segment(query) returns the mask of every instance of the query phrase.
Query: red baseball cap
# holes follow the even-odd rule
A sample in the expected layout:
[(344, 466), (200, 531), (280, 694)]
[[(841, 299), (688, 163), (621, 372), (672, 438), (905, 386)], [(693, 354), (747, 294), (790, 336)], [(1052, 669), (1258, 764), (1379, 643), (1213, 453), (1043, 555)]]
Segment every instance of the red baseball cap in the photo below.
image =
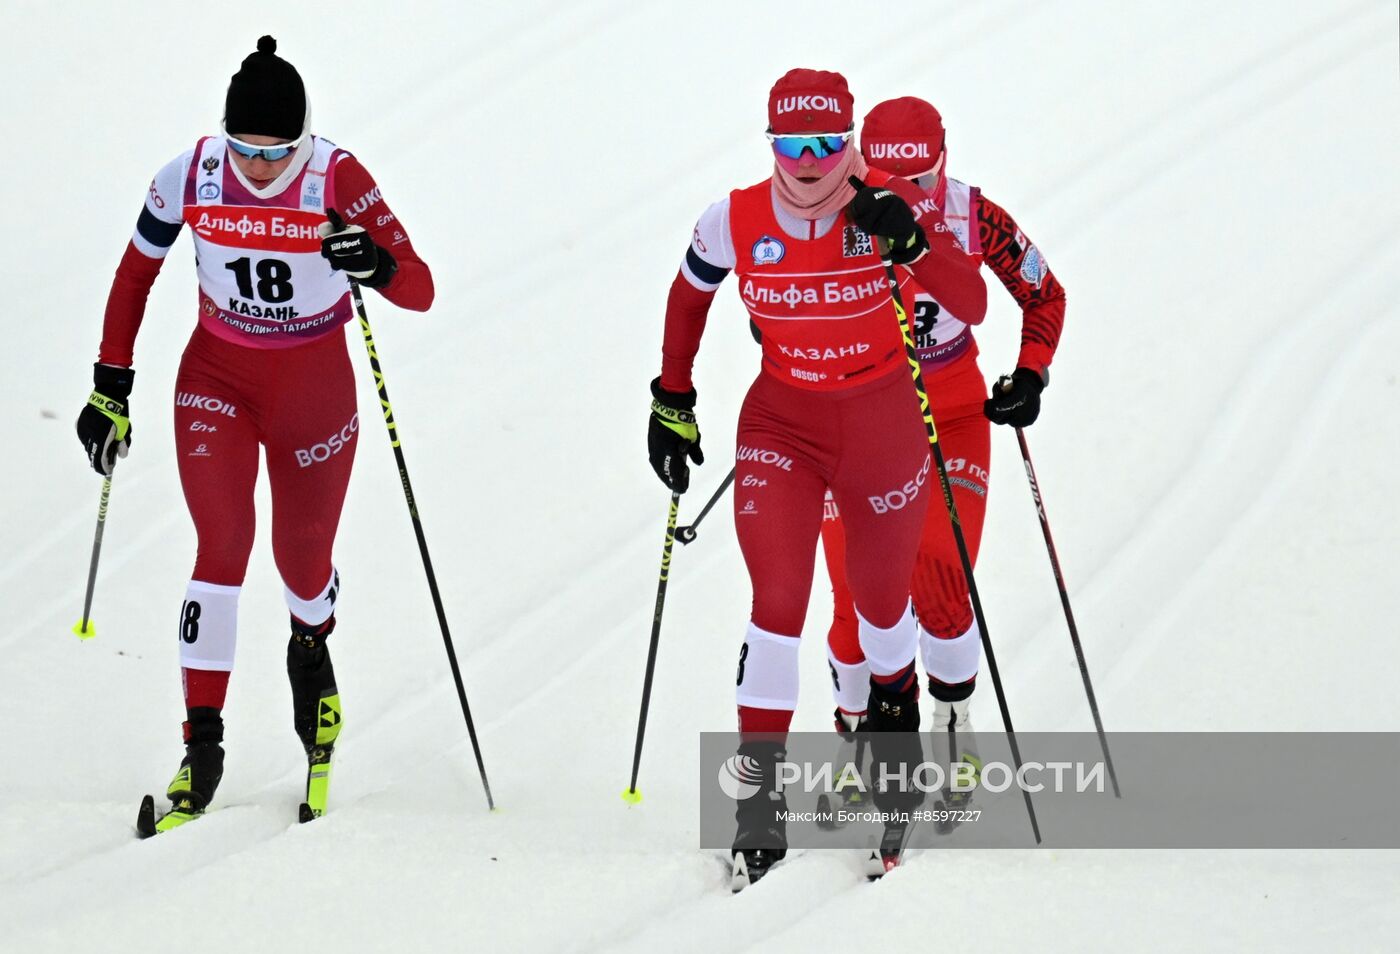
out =
[(839, 73), (799, 68), (789, 71), (775, 83), (770, 92), (768, 104), (768, 118), (771, 132), (782, 135), (799, 133), (844, 132), (851, 128), (853, 121), (853, 100), (845, 78)]
[(945, 132), (940, 114), (930, 103), (915, 97), (903, 97), (879, 103), (865, 116), (860, 134), (862, 155), (870, 167), (903, 177), (911, 178), (932, 170), (937, 163), (945, 145)]

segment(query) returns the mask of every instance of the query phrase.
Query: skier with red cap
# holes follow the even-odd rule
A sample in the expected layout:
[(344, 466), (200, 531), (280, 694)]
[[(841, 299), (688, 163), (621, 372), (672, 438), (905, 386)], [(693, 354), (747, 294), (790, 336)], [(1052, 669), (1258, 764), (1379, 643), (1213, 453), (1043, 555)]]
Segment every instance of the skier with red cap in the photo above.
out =
[(198, 321), (180, 362), (173, 402), (176, 450), (181, 483), (198, 538), (198, 556), (176, 620), (185, 701), (184, 758), (167, 791), (173, 808), (157, 821), (149, 795), (137, 820), (141, 835), (153, 835), (200, 817), (212, 799), (223, 773), (224, 702), (236, 644), (238, 601), (254, 538), (254, 494), (261, 446), (265, 450), (272, 502), (272, 547), (291, 617), (286, 662), (292, 692), (294, 728), (309, 758), (304, 818), (325, 808), (332, 750), (342, 726), (340, 698), (326, 642), (335, 628), (340, 579), (332, 563), (332, 550), (359, 431), (354, 379), (342, 326), (353, 316), (350, 280), (374, 289), (400, 307), (424, 312), (434, 299), (432, 278), (371, 175), (349, 152), (310, 132), (311, 112), (300, 75), (265, 35), (229, 82), (222, 135), (206, 136), (157, 172), (109, 292), (92, 394), (76, 425), (92, 468), (107, 477), (130, 447), (134, 344), (154, 279), (183, 226), (189, 223), (196, 252), (199, 292)]
[[(779, 79), (769, 94), (767, 135), (775, 158), (771, 177), (734, 191), (702, 213), (667, 300), (661, 375), (653, 381), (648, 440), (651, 465), (675, 493), (688, 489), (689, 462), (702, 463), (692, 369), (713, 296), (728, 272), (737, 272), (740, 297), (762, 341), (761, 368), (744, 401), (737, 429), (734, 520), (753, 589), (752, 612), (740, 653), (736, 696), (742, 753), (758, 765), (766, 795), (738, 803), (733, 882), (736, 889), (764, 875), (787, 849), (775, 770), (798, 696), (798, 644), (808, 602), (827, 489), (846, 515), (846, 565), (860, 642), (869, 664), (867, 728), (876, 733), (918, 730), (917, 631), (909, 606), (909, 584), (932, 487), (927, 439), (880, 253), (885, 248), (908, 295), (925, 289), (969, 321), (981, 320), (987, 295), (976, 266), (941, 220), (916, 208), (924, 194), (899, 176), (869, 170), (854, 144), (853, 99), (841, 74), (796, 68)], [(868, 185), (857, 191), (850, 177), (862, 177)]]
[[(990, 397), (977, 362), (978, 349), (970, 327), (981, 321), (981, 314), (966, 314), (934, 289), (922, 288), (911, 295), (916, 345), (970, 558), (976, 560), (985, 513), (990, 461), (990, 422), (1020, 428), (1034, 423), (1063, 324), (1066, 294), (1038, 249), (1007, 212), (974, 188), (948, 176), (944, 125), (938, 111), (923, 99), (905, 97), (878, 103), (865, 117), (860, 136), (862, 154), (871, 167), (913, 182), (923, 193), (918, 207), (941, 220), (958, 239), (972, 264), (987, 264), (1022, 309), (1021, 344), (1015, 370), (996, 384)], [(946, 508), (937, 501), (928, 509), (909, 590), (918, 621), (921, 653), (935, 705), (933, 726), (937, 760), (980, 762), (964, 735), (972, 732), (967, 712), (980, 662), (980, 638)], [(854, 731), (866, 717), (865, 683), (870, 664), (859, 637), (858, 613), (849, 584), (849, 514), (841, 501), (829, 501), (821, 533), (836, 602), (828, 646), (840, 731)], [(958, 735), (959, 750), (947, 749), (950, 724)], [(954, 803), (966, 799), (968, 792), (948, 796)]]

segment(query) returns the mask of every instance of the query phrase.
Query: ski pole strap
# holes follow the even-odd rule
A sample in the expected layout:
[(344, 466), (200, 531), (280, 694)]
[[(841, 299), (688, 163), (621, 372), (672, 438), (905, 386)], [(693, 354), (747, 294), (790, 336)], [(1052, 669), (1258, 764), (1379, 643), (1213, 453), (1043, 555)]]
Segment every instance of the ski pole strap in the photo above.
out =
[(658, 400), (654, 399), (651, 406), (652, 413), (656, 416), (662, 425), (673, 431), (685, 440), (692, 442), (698, 441), (699, 434), (694, 411), (669, 407)]
[(125, 403), (115, 400), (95, 390), (89, 395), (88, 404), (97, 410), (112, 421), (116, 428), (116, 439), (120, 441), (125, 439), (130, 427), (130, 420), (123, 412)]

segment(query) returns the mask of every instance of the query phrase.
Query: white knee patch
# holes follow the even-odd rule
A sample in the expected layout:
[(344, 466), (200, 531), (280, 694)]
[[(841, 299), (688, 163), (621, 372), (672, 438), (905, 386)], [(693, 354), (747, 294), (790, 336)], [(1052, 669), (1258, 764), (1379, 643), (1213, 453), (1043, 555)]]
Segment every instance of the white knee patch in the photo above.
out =
[(193, 580), (188, 585), (185, 598), (181, 608), (177, 631), (180, 642), (181, 667), (198, 670), (231, 671), (233, 667), (237, 632), (237, 606), (241, 587), (212, 584)]
[(308, 600), (302, 599), (284, 585), (284, 595), (291, 614), (303, 622), (312, 626), (318, 626), (326, 621), (335, 612), (340, 586), (338, 571), (333, 568), (329, 581), (319, 594)]
[(874, 675), (885, 676), (899, 672), (913, 662), (917, 650), (918, 636), (917, 622), (908, 607), (894, 627), (887, 629), (877, 628), (862, 616), (857, 608), (859, 643), (865, 655), (870, 670)]
[(833, 675), (833, 696), (837, 706), (848, 713), (860, 714), (866, 711), (869, 695), (869, 666), (865, 660), (855, 663), (845, 663), (837, 660), (828, 647), (828, 659)]
[(920, 647), (925, 670), (929, 675), (946, 684), (953, 685), (965, 682), (976, 676), (979, 670), (981, 650), (980, 632), (975, 619), (968, 630), (956, 637), (949, 639), (936, 638), (920, 627)]
[(750, 623), (740, 655), (737, 678), (736, 699), (739, 705), (747, 707), (794, 711), (798, 698), (799, 673), (798, 656), (799, 638), (779, 635), (765, 631)]

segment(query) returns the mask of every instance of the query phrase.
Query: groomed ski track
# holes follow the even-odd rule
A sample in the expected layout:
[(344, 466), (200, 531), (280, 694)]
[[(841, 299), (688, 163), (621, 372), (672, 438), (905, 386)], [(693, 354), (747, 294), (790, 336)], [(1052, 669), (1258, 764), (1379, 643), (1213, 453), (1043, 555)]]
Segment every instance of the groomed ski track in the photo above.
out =
[[(862, 114), (886, 96), (918, 94), (940, 106), (949, 132), (949, 168), (1015, 214), (1069, 289), (1068, 324), (1040, 421), (1028, 433), (1106, 723), (1113, 730), (1397, 730), (1400, 508), (1394, 502), (1400, 326), (1400, 14), (1391, 2), (1274, 4), (936, 3), (923, 6), (674, 4), (348, 5), (336, 16), (268, 2), (206, 9), (166, 1), (85, 9), (19, 2), (0, 65), (11, 136), (36, 148), (8, 152), (3, 201), (10, 422), (0, 525), (0, 951), (285, 951), (467, 950), (777, 951), (867, 947), (870, 937), (979, 950), (1384, 950), (1400, 925), (1400, 854), (1386, 851), (922, 851), (881, 883), (866, 884), (855, 856), (807, 852), (736, 898), (697, 837), (697, 732), (732, 728), (732, 673), (750, 594), (725, 505), (674, 559), (637, 807), (623, 805), (667, 498), (645, 463), (643, 429), (667, 289), (694, 220), (708, 203), (767, 174), (763, 108), (770, 83), (792, 65), (843, 70)], [(317, 130), (362, 158), (434, 270), (439, 299), (426, 317), (400, 312), (372, 293), (367, 303), (500, 811), (486, 811), (358, 336), (347, 331), (360, 383), (361, 443), (336, 553), (344, 587), (333, 649), (347, 716), (327, 817), (296, 825), (304, 771), (283, 670), (286, 613), (267, 541), (267, 495), (240, 610), (241, 647), (226, 712), (228, 763), (214, 812), (190, 827), (141, 843), (131, 829), (142, 793), (159, 793), (178, 761), (181, 706), (173, 624), (195, 547), (174, 468), (169, 399), (196, 303), (190, 244), (182, 237), (156, 285), (137, 347), (133, 451), (115, 478), (90, 642), (74, 639), (100, 481), (85, 471), (71, 422), (87, 392), (107, 287), (152, 172), (218, 124), (227, 77), (265, 31), (306, 78)], [(1018, 730), (1092, 728), (1012, 434), (997, 431), (979, 583)], [(727, 469), (737, 409), (758, 362), (733, 288), (721, 288), (696, 368), (706, 457), (681, 512), (691, 518)], [(829, 605), (820, 561), (807, 629), (798, 729), (824, 730), (830, 709), (823, 643)], [(1008, 371), (1017, 347), (1018, 311), (989, 275), (991, 312), (979, 335), (984, 373)], [(989, 679), (972, 707), (980, 731), (999, 725)]]

